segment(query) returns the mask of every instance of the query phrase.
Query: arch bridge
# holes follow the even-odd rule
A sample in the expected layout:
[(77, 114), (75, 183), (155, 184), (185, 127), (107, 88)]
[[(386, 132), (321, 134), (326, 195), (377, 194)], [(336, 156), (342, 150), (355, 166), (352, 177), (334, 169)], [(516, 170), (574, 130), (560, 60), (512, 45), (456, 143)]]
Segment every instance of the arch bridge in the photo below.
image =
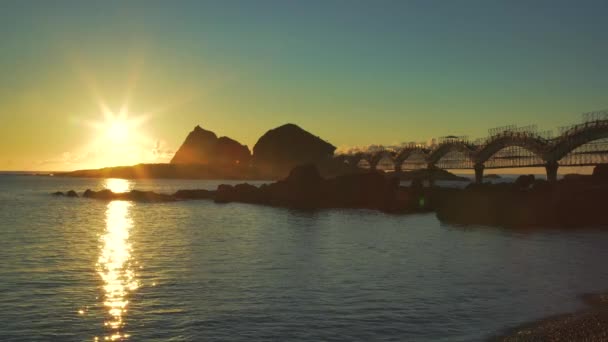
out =
[(583, 122), (559, 129), (560, 133), (554, 137), (551, 131), (539, 132), (535, 126), (520, 127), (508, 126), (490, 129), (488, 137), (471, 141), (466, 137), (451, 136), (440, 138), (429, 144), (419, 143), (411, 143), (401, 147), (383, 148), (372, 151), (337, 155), (336, 158), (354, 167), (361, 167), (362, 162), (372, 169), (377, 169), (381, 165), (389, 165), (394, 172), (424, 168), (459, 169), (475, 169), (475, 178), (478, 183), (482, 182), (484, 170), (489, 169), (529, 167), (545, 167), (548, 181), (556, 181), (558, 166), (592, 166), (608, 162), (608, 110), (583, 114)]

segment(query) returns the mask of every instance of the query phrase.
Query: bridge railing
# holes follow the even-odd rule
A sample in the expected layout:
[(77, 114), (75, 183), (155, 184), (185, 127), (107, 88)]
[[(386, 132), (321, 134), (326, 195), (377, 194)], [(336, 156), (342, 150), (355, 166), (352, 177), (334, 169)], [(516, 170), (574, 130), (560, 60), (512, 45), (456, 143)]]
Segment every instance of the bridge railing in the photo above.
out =
[(604, 128), (608, 127), (608, 119), (604, 120), (588, 121), (563, 128), (561, 134), (559, 138), (564, 139), (589, 129), (590, 128)]

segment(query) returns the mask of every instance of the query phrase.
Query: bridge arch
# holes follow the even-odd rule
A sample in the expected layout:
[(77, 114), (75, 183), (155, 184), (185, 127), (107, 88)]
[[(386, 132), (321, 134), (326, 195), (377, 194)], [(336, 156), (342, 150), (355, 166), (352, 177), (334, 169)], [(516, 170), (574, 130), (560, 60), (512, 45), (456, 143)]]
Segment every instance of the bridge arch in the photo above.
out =
[(604, 139), (608, 138), (608, 120), (591, 122), (578, 125), (566, 132), (552, 145), (547, 153), (547, 160), (554, 162), (557, 162), (579, 147), (596, 140)]
[(461, 154), (467, 159), (474, 162), (474, 148), (465, 143), (461, 141), (453, 141), (447, 142), (441, 144), (429, 154), (428, 161), (429, 165), (435, 165), (443, 158), (449, 154), (456, 152)]
[(386, 150), (381, 150), (370, 155), (368, 160), (371, 169), (376, 169), (381, 160), (388, 158), (394, 165), (394, 159), (395, 153), (394, 151)]
[(421, 167), (416, 168), (423, 168), (428, 165), (427, 161), (429, 153), (429, 150), (419, 147), (412, 147), (410, 148), (406, 148), (402, 150), (395, 154), (394, 161), (395, 171), (401, 171), (405, 162), (411, 159), (418, 157), (418, 159), (421, 159), (420, 164)]
[(493, 156), (503, 149), (510, 147), (520, 147), (529, 151), (536, 155), (542, 160), (546, 160), (545, 155), (548, 145), (546, 141), (540, 138), (525, 134), (510, 134), (496, 137), (491, 139), (474, 154), (475, 163), (482, 164), (489, 160)]

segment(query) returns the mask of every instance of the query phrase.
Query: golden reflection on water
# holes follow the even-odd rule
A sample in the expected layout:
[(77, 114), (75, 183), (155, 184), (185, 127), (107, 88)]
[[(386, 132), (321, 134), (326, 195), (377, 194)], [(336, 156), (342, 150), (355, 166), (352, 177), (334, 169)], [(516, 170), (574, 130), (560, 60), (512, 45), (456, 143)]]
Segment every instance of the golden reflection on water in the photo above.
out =
[(121, 193), (129, 191), (131, 187), (131, 183), (127, 180), (124, 179), (110, 178), (105, 180), (105, 188), (110, 190), (115, 193)]
[[(133, 226), (129, 211), (132, 203), (124, 201), (112, 201), (107, 204), (106, 217), (106, 230), (101, 239), (102, 244), (97, 266), (97, 270), (103, 281), (104, 295), (104, 306), (107, 310), (109, 315), (104, 324), (109, 330), (110, 335), (105, 337), (105, 340), (123, 340), (130, 337), (122, 332), (124, 325), (124, 317), (127, 311), (128, 301), (128, 293), (138, 288), (138, 283), (132, 266), (133, 262), (131, 253), (132, 249), (129, 239), (129, 232)], [(128, 180), (108, 179), (105, 186), (114, 192), (127, 191), (130, 186)]]

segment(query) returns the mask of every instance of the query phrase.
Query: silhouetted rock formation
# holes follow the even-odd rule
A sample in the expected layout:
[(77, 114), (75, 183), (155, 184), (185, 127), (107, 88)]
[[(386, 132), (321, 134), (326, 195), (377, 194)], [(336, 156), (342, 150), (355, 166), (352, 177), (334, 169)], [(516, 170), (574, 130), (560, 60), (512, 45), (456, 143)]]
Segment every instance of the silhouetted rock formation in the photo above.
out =
[(398, 192), (400, 191), (397, 179), (389, 179), (378, 173), (351, 174), (328, 179), (323, 179), (314, 165), (309, 164), (295, 167), (286, 179), (271, 184), (263, 185), (259, 188), (248, 184), (243, 184), (235, 186), (220, 186), (217, 191), (216, 202), (242, 202), (303, 209), (334, 208), (360, 208), (387, 211), (403, 211), (415, 208), (405, 208), (404, 204), (409, 196), (403, 193), (399, 197)]
[(253, 157), (255, 165), (263, 167), (270, 172), (284, 175), (297, 165), (308, 163), (313, 163), (318, 165), (330, 162), (336, 147), (304, 130), (295, 124), (286, 124), (270, 130), (261, 136), (253, 148)]
[(194, 130), (190, 132), (182, 145), (175, 154), (171, 161), (172, 164), (212, 164), (216, 163), (223, 164), (248, 164), (251, 158), (250, 152), (247, 146), (243, 145), (232, 139), (227, 137), (218, 138), (215, 133), (203, 129), (197, 125)]
[[(327, 179), (321, 177), (316, 165), (308, 164), (295, 167), (284, 180), (258, 187), (245, 183), (233, 186), (221, 184), (216, 191), (202, 190), (180, 190), (172, 195), (158, 194), (153, 192), (132, 190), (126, 193), (114, 193), (109, 190), (94, 191), (86, 190), (82, 197), (106, 200), (124, 200), (154, 202), (197, 199), (213, 199), (218, 203), (239, 202), (305, 209), (340, 208), (359, 208), (404, 213), (421, 212), (434, 210), (441, 221), (456, 224), (519, 227), (586, 227), (596, 225), (608, 226), (608, 217), (605, 213), (605, 197), (608, 192), (608, 178), (601, 178), (603, 165), (593, 176), (571, 177), (553, 183), (543, 180), (537, 180), (531, 175), (520, 176), (514, 183), (488, 184), (469, 184), (466, 189), (443, 188), (437, 187), (424, 188), (421, 179), (414, 179), (410, 187), (399, 187), (399, 179), (386, 177), (378, 172), (350, 174)], [(55, 196), (64, 196), (63, 192), (55, 192)]]
[(99, 191), (93, 191), (88, 189), (84, 192), (82, 197), (86, 198), (90, 198), (104, 200), (123, 200), (141, 202), (163, 202), (174, 201), (176, 197), (169, 195), (155, 193), (151, 191), (146, 191), (132, 190), (128, 192), (120, 193), (115, 193), (110, 190), (106, 189)]
[(606, 215), (605, 197), (608, 192), (608, 179), (604, 179), (593, 176), (571, 177), (552, 183), (542, 180), (535, 180), (533, 175), (519, 177), (513, 184), (471, 184), (465, 190), (436, 188), (430, 190), (433, 205), (439, 219), (449, 223), (517, 227), (584, 227), (594, 225), (608, 225), (608, 215)]
[(198, 190), (178, 190), (173, 196), (177, 199), (213, 199), (215, 195), (215, 191), (204, 190), (200, 190), (196, 189)]
[(140, 191), (134, 190), (124, 193), (115, 193), (109, 190), (93, 191), (87, 188), (82, 197), (103, 200), (124, 200), (150, 202), (160, 202), (180, 200), (203, 199), (214, 199), (217, 203), (238, 202), (251, 203), (285, 207), (309, 209), (326, 208), (361, 208), (395, 212), (427, 210), (425, 206), (420, 204), (419, 196), (423, 196), (421, 188), (411, 191), (407, 188), (399, 187), (397, 179), (390, 179), (376, 172), (346, 175), (324, 180), (314, 164), (308, 164), (294, 168), (286, 179), (270, 184), (266, 184), (258, 187), (245, 183), (233, 186), (223, 184), (219, 186), (216, 191), (202, 190), (179, 190), (174, 195), (159, 194), (149, 191)]
[(61, 192), (59, 191), (52, 193), (52, 195), (57, 196), (77, 197), (79, 197), (77, 193), (73, 190), (71, 190), (66, 193)]

